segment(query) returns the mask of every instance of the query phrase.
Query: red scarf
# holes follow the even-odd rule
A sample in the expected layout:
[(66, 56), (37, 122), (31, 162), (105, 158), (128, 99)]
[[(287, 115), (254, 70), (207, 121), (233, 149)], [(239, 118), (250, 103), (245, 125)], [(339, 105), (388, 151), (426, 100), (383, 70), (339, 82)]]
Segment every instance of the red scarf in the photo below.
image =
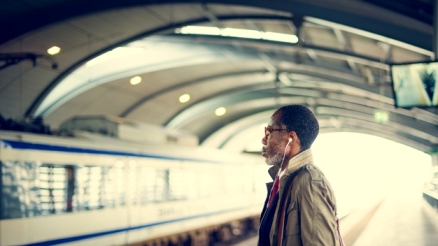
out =
[(269, 200), (268, 204), (268, 208), (269, 207), (278, 191), (279, 185), (279, 177), (277, 176), (275, 180), (271, 191)]

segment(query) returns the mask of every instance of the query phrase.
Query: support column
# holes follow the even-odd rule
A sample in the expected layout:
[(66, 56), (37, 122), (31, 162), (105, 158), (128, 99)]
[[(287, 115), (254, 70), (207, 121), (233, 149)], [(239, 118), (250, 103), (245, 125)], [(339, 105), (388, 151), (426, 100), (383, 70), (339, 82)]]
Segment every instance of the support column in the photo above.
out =
[(424, 198), (434, 210), (438, 213), (438, 152), (433, 152), (435, 153), (431, 153), (432, 163), (430, 179), (430, 183), (428, 185), (424, 190), (423, 195)]
[(433, 27), (434, 25), (433, 34), (433, 44), (434, 60), (438, 60), (438, 0), (434, 0), (434, 18)]
[[(432, 159), (431, 178), (438, 182), (438, 157), (438, 153), (434, 153), (432, 154), (431, 155)], [(435, 189), (438, 193), (438, 183), (437, 183), (435, 187)]]
[(295, 61), (297, 64), (301, 64), (303, 62), (303, 58), (301, 52), (303, 51), (301, 50), (303, 43), (303, 41), (301, 33), (301, 29), (304, 21), (304, 17), (299, 15), (295, 15), (292, 20), (293, 23), (296, 29), (296, 35), (298, 39), (298, 41), (296, 45), (297, 49), (296, 54)]

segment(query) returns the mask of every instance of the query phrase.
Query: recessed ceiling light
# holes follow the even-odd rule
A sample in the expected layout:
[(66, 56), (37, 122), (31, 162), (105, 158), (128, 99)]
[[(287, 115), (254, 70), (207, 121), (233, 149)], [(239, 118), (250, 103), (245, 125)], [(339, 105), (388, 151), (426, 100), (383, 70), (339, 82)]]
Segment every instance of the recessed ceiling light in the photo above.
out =
[(47, 53), (51, 55), (55, 55), (59, 53), (61, 50), (61, 48), (57, 46), (54, 46), (50, 48), (47, 50)]
[(388, 122), (390, 118), (388, 112), (384, 111), (376, 111), (374, 114), (374, 118), (375, 122), (384, 124)]
[(190, 95), (188, 94), (184, 94), (179, 97), (179, 101), (182, 103), (188, 102), (190, 99)]
[(132, 78), (131, 77), (130, 84), (135, 85), (139, 84), (140, 82), (141, 84), (142, 78), (140, 76), (136, 76)]
[(226, 112), (226, 108), (222, 107), (220, 107), (216, 109), (215, 112), (216, 116), (221, 116), (225, 114)]

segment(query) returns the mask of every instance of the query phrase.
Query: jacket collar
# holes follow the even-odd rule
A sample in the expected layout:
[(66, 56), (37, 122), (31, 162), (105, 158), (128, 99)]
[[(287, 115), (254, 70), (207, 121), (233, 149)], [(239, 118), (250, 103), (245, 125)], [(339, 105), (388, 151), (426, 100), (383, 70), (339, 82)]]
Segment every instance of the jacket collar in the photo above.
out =
[[(280, 177), (284, 176), (284, 175), (288, 176), (299, 169), (300, 168), (305, 165), (313, 163), (313, 156), (310, 148), (300, 153), (291, 159), (290, 160), (288, 165), (287, 168), (280, 173)], [(273, 166), (267, 170), (272, 179), (274, 180), (277, 174), (278, 174), (279, 168), (278, 166)]]
[(275, 165), (273, 166), (268, 169), (268, 172), (272, 179), (273, 180), (275, 179), (278, 173), (279, 169), (279, 167)]
[(290, 160), (288, 165), (285, 170), (283, 170), (280, 174), (280, 179), (284, 176), (289, 176), (303, 166), (309, 164), (313, 164), (313, 157), (311, 149), (308, 149), (304, 151), (295, 156), (291, 159)]

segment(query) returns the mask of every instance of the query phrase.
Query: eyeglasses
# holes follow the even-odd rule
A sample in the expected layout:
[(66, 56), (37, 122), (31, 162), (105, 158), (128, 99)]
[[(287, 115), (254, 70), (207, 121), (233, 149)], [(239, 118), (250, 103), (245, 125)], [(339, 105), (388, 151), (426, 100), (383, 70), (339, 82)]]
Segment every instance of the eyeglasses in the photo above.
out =
[(268, 136), (269, 136), (271, 132), (277, 131), (290, 132), (286, 129), (276, 129), (268, 127), (263, 128), (265, 129), (265, 137), (268, 138)]

